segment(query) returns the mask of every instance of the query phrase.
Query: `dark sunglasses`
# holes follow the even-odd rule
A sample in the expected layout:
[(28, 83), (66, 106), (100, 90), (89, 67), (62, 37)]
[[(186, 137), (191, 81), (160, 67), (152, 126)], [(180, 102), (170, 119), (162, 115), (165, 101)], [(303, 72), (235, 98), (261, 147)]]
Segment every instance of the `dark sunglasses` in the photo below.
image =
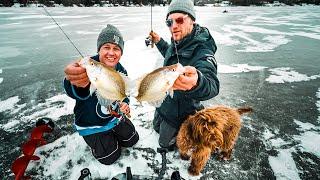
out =
[(183, 24), (184, 22), (184, 20), (187, 16), (188, 18), (188, 15), (184, 15), (186, 16), (175, 18), (177, 19), (168, 19), (165, 21), (167, 26), (170, 27), (172, 26), (174, 21), (178, 24)]

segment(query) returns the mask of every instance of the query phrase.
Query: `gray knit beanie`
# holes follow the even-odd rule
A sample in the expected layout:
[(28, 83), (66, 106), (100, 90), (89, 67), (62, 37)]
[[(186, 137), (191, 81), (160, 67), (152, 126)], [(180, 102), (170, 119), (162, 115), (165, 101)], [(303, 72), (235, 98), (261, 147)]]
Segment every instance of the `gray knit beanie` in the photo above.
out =
[(112, 43), (118, 45), (120, 48), (123, 55), (124, 43), (123, 38), (120, 32), (115, 26), (108, 24), (107, 27), (102, 30), (99, 35), (97, 41), (97, 50), (99, 53), (100, 47), (107, 43)]
[(172, 0), (168, 8), (167, 19), (169, 15), (173, 13), (186, 13), (190, 16), (192, 20), (194, 20), (196, 19), (196, 15), (195, 14), (193, 0)]

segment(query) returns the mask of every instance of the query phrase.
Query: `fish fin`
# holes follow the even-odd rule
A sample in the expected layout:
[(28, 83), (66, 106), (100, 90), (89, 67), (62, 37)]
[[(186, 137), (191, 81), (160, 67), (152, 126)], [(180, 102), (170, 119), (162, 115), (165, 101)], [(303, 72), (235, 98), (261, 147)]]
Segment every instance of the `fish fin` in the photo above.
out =
[(125, 92), (127, 96), (129, 96), (133, 93), (132, 90), (134, 89), (135, 85), (135, 81), (134, 81), (128, 77), (127, 76), (124, 78), (125, 86)]
[(144, 79), (149, 75), (145, 73), (144, 74), (134, 80), (136, 83), (136, 84), (140, 86), (140, 85), (143, 80)]
[(160, 100), (147, 102), (148, 104), (157, 108), (160, 107), (163, 102), (165, 98), (161, 99)]
[(117, 72), (123, 77), (129, 77), (127, 75), (122, 72), (118, 71)]
[(136, 81), (129, 78), (128, 82), (126, 84), (126, 95), (129, 96), (133, 95), (134, 96), (137, 91), (136, 88)]
[(96, 94), (98, 101), (101, 106), (107, 106), (109, 105), (114, 101), (109, 99), (104, 99), (98, 92), (98, 91), (94, 94)]
[(147, 75), (148, 74), (145, 74), (136, 79), (132, 81), (131, 88), (132, 92), (130, 93), (135, 97), (137, 97), (139, 95), (139, 91), (141, 84), (143, 80)]
[(132, 85), (132, 83), (131, 79), (125, 74), (121, 72), (118, 71), (119, 75), (120, 75), (124, 82), (125, 88), (125, 93), (128, 97), (129, 96), (131, 92), (130, 91), (132, 87), (131, 83)]
[(96, 88), (91, 82), (90, 86), (90, 90), (89, 88), (90, 95), (92, 95), (94, 91), (95, 93), (96, 89)]
[(184, 74), (185, 70), (185, 68), (182, 64), (178, 63), (177, 62), (177, 67), (176, 71), (180, 73), (180, 74)]

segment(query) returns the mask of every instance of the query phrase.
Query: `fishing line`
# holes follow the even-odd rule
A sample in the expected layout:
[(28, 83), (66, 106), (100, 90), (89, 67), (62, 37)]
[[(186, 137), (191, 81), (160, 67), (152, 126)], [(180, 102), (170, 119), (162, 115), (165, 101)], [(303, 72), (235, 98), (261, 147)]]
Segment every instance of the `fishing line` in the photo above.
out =
[(43, 8), (47, 14), (55, 23), (60, 29), (69, 41), (77, 51), (83, 59), (84, 56), (82, 54), (72, 41), (64, 31), (61, 27), (51, 15), (46, 9), (43, 5)]
[(153, 25), (152, 20), (153, 18), (152, 17), (153, 13), (152, 12), (153, 1), (151, 1), (151, 33), (153, 30), (152, 23)]
[[(152, 49), (154, 46), (153, 38), (150, 36), (150, 34), (149, 35), (145, 40), (145, 43), (147, 47), (150, 45)], [(151, 9), (150, 20), (151, 18), (150, 22), (150, 26), (151, 30), (150, 32), (151, 34), (153, 31), (153, 21), (152, 23), (153, 15), (152, 9), (153, 3), (153, 1), (151, 1), (150, 7), (151, 5)]]
[[(177, 63), (181, 62), (180, 61), (178, 54), (177, 47), (177, 43), (173, 38), (174, 34), (173, 36), (173, 32), (171, 33), (173, 42), (175, 47), (175, 50), (177, 58)], [(169, 27), (170, 28), (173, 26)]]
[[(177, 47), (176, 43), (177, 44), (175, 41), (176, 40), (173, 40), (174, 46), (175, 44), (175, 48), (177, 59), (177, 63), (181, 62), (180, 61), (178, 54)], [(173, 32), (172, 35), (173, 37)]]

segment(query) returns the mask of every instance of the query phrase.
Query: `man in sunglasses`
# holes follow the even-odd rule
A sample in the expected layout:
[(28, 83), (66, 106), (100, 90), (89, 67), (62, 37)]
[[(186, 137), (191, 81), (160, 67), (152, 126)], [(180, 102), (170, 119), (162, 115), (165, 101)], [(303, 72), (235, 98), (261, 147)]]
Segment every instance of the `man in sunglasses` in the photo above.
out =
[(174, 94), (173, 98), (168, 96), (164, 101), (159, 108), (157, 108), (154, 115), (153, 126), (155, 130), (159, 133), (159, 146), (173, 150), (175, 146), (175, 138), (179, 130), (180, 126), (187, 117), (195, 112), (204, 108), (204, 106), (200, 104), (200, 101), (208, 100), (219, 94), (219, 81), (217, 77), (217, 64), (214, 57), (217, 48), (215, 42), (208, 29), (195, 23), (196, 16), (195, 14), (193, 2), (190, 0), (172, 0), (169, 6), (167, 16), (166, 23), (172, 35), (171, 44), (166, 43), (156, 32), (150, 32), (150, 37), (164, 58), (164, 66), (180, 63), (185, 67), (185, 73), (176, 80), (173, 86), (174, 90)]

